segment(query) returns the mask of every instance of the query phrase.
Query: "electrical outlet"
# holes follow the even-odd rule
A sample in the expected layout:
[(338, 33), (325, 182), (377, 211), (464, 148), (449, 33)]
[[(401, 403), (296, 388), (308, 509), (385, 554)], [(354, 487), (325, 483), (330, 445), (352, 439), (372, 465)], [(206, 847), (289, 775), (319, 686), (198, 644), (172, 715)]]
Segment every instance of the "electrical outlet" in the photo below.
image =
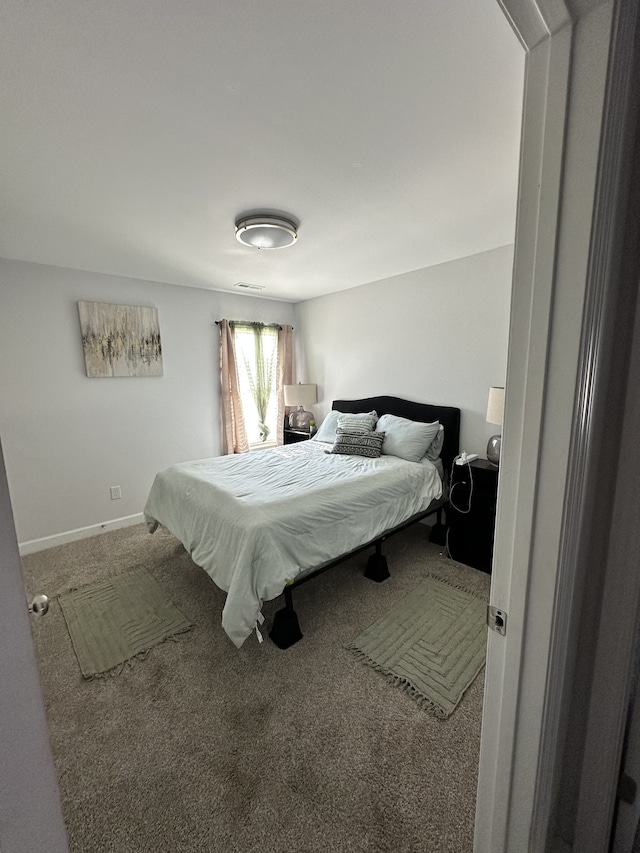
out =
[(110, 487), (111, 500), (121, 499), (122, 495), (121, 491), (121, 487), (119, 486), (114, 486)]

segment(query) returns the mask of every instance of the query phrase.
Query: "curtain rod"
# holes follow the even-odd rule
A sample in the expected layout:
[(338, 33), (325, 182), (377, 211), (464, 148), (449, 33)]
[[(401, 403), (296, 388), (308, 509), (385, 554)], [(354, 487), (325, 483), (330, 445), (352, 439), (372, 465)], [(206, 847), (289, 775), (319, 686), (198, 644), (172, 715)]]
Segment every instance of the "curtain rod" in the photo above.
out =
[[(252, 325), (257, 322), (262, 325), (269, 326), (269, 325), (274, 326), (278, 326), (279, 329), (282, 330), (282, 325), (276, 323), (270, 324), (265, 324), (258, 321), (229, 321), (232, 322), (237, 323), (241, 325)], [(215, 325), (221, 325), (219, 324), (224, 321), (221, 320), (219, 321), (215, 321)], [(295, 328), (291, 325), (292, 330)]]

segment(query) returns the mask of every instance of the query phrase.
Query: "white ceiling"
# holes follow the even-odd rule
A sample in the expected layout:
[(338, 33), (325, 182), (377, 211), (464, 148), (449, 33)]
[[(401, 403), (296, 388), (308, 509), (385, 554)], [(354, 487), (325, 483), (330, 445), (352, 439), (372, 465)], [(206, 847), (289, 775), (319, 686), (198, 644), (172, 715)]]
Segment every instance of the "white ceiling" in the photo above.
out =
[[(1, 0), (0, 19), (0, 257), (226, 291), (239, 281), (265, 285), (264, 296), (298, 301), (505, 245), (514, 237), (524, 53), (494, 0), (40, 0)], [(234, 222), (239, 214), (263, 209), (289, 213), (300, 222), (298, 243), (284, 250), (258, 252), (235, 241)]]

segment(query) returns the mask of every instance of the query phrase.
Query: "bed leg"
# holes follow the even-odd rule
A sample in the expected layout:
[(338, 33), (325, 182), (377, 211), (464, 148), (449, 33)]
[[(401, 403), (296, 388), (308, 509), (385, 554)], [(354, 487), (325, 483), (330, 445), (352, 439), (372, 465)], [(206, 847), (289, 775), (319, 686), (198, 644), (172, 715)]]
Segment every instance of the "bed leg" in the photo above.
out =
[(276, 646), (281, 649), (285, 649), (290, 647), (303, 638), (299, 625), (298, 618), (293, 607), (292, 596), (292, 588), (288, 586), (284, 589), (285, 607), (276, 612), (269, 636)]
[(379, 583), (390, 577), (387, 561), (386, 557), (382, 553), (382, 540), (376, 541), (376, 552), (369, 557), (364, 575), (368, 579), (372, 580)]
[(446, 532), (447, 528), (442, 519), (443, 507), (440, 507), (437, 511), (437, 520), (436, 524), (432, 526), (429, 537), (429, 541), (435, 544), (442, 546), (446, 545)]

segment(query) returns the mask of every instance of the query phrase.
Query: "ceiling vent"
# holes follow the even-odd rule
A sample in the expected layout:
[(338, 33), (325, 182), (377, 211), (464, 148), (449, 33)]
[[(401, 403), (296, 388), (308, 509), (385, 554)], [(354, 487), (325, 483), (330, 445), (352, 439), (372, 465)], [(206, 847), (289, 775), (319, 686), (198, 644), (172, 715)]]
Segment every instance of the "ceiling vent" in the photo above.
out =
[(265, 286), (261, 285), (254, 284), (242, 282), (239, 282), (234, 285), (234, 288), (256, 291), (260, 291), (265, 289)]

